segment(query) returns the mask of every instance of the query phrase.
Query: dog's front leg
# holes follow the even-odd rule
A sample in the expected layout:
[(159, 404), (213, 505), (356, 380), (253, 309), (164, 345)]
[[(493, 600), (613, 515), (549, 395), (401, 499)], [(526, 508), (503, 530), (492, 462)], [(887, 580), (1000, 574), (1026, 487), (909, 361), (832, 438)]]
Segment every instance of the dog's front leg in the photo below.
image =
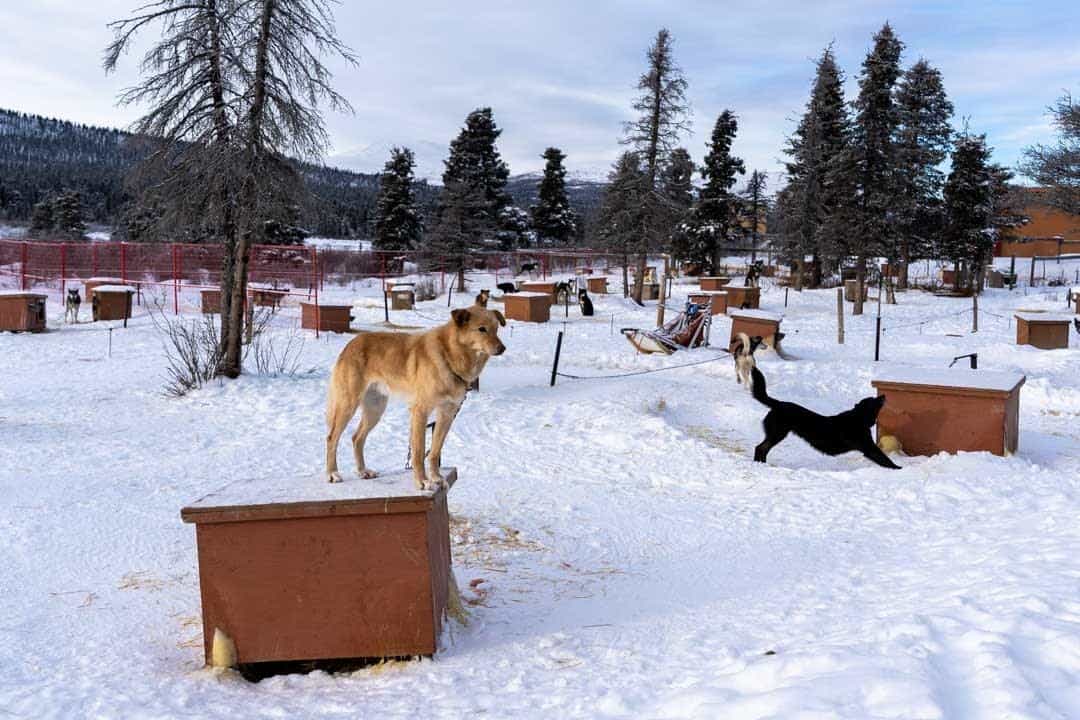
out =
[[(429, 483), (425, 471), (425, 451), (426, 429), (430, 410), (427, 406), (417, 403), (412, 406), (410, 436), (411, 462), (414, 473), (414, 478), (417, 489), (422, 490), (429, 489)], [(438, 424), (435, 431), (438, 432)]]
[(428, 456), (428, 479), (437, 486), (446, 484), (441, 474), (441, 452), (450, 428), (461, 407), (460, 403), (448, 403), (437, 406), (436, 412), (435, 427), (433, 433), (432, 447)]

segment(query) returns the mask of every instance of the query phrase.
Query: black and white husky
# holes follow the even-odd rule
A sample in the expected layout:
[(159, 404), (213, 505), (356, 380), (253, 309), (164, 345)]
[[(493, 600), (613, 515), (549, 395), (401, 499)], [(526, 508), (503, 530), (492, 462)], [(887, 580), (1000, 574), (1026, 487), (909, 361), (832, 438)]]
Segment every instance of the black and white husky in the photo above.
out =
[(754, 352), (763, 341), (762, 336), (755, 336), (751, 338), (744, 332), (740, 332), (733, 343), (731, 350), (734, 360), (737, 382), (751, 387), (751, 370), (757, 366), (754, 357)]
[(78, 316), (81, 303), (81, 297), (78, 289), (68, 289), (65, 303), (65, 322), (72, 323), (78, 323)]
[(589, 317), (594, 315), (594, 307), (592, 302), (587, 293), (587, 289), (581, 288), (578, 292), (578, 302), (583, 316)]

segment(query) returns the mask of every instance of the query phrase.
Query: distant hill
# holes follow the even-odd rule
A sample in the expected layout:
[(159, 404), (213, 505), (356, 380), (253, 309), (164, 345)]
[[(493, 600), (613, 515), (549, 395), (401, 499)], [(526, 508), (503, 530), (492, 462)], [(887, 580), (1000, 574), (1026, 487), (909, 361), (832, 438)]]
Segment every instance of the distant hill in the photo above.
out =
[[(53, 193), (69, 188), (80, 191), (89, 222), (115, 226), (129, 198), (124, 186), (125, 173), (146, 154), (148, 145), (141, 138), (118, 129), (89, 126), (0, 108), (0, 221), (29, 222), (33, 206)], [(311, 196), (302, 204), (301, 225), (318, 236), (349, 238), (368, 237), (380, 175), (305, 163), (298, 163)], [(567, 182), (571, 204), (586, 220), (595, 213), (604, 184), (589, 179)], [(516, 204), (525, 209), (535, 201), (540, 174), (513, 175), (507, 188)], [(440, 188), (421, 179), (417, 184), (417, 197), (424, 208), (434, 208)], [(372, 157), (383, 149), (370, 148), (365, 150)]]

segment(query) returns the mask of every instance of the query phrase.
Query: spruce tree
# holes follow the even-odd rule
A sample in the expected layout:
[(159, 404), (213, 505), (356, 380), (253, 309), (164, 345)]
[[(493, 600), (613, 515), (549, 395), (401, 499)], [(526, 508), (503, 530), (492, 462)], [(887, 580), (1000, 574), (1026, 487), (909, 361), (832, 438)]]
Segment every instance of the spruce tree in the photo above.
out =
[(854, 259), (857, 285), (853, 314), (862, 314), (862, 289), (865, 283), (867, 258), (880, 255), (895, 256), (896, 224), (893, 208), (898, 188), (896, 177), (897, 156), (894, 141), (899, 113), (892, 93), (901, 74), (900, 62), (903, 46), (887, 22), (874, 37), (874, 45), (864, 60), (859, 78), (859, 93), (853, 105), (855, 111), (848, 151), (834, 166), (833, 176), (837, 187), (844, 188), (845, 205), (839, 214), (839, 223), (833, 225), (837, 230), (839, 249), (843, 255)]
[(53, 198), (49, 196), (34, 205), (32, 211), (30, 233), (34, 235), (46, 234), (52, 231), (55, 223), (54, 216)]
[(802, 290), (804, 262), (807, 255), (813, 257), (811, 286), (820, 285), (822, 257), (837, 245), (836, 234), (843, 229), (839, 211), (849, 189), (843, 173), (842, 157), (848, 141), (850, 122), (843, 94), (843, 75), (836, 63), (833, 51), (829, 45), (816, 62), (815, 77), (806, 109), (794, 134), (789, 138), (785, 152), (791, 159), (787, 162), (788, 190), (784, 199), (784, 254), (794, 262), (795, 289)]
[(418, 247), (423, 229), (423, 223), (413, 195), (413, 173), (415, 165), (414, 154), (410, 149), (394, 147), (381, 175), (379, 192), (376, 201), (373, 244), (376, 250), (391, 251), (409, 251)]
[(688, 151), (684, 148), (680, 147), (673, 150), (661, 176), (661, 191), (664, 202), (664, 208), (670, 220), (665, 223), (670, 229), (668, 240), (669, 247), (676, 260), (685, 260), (691, 248), (691, 236), (689, 232), (689, 223), (694, 199), (693, 175), (696, 169)]
[(760, 171), (754, 170), (747, 181), (747, 185), (742, 194), (740, 225), (751, 249), (751, 263), (756, 262), (756, 254), (761, 234), (761, 228), (764, 223), (769, 210), (769, 200), (767, 196), (767, 173)]
[(546, 160), (543, 176), (538, 191), (538, 202), (530, 208), (532, 225), (540, 242), (546, 244), (555, 243), (565, 245), (576, 235), (578, 221), (577, 216), (570, 207), (566, 192), (565, 183), (566, 170), (563, 165), (565, 154), (558, 148), (548, 147), (542, 156)]
[(952, 130), (949, 121), (954, 109), (946, 94), (940, 72), (921, 59), (906, 71), (899, 82), (895, 96), (898, 114), (898, 124), (895, 138), (897, 181), (899, 189), (894, 198), (897, 215), (896, 223), (899, 241), (897, 255), (900, 269), (899, 286), (907, 288), (907, 267), (912, 260), (928, 256), (944, 223), (941, 195), (945, 174), (938, 168), (947, 156), (951, 144)]
[(509, 171), (496, 146), (496, 142), (502, 131), (495, 125), (491, 108), (480, 108), (467, 115), (464, 127), (451, 144), (443, 175), (444, 188), (459, 186), (454, 196), (459, 202), (467, 196), (465, 206), (478, 216), (471, 219), (470, 224), (485, 234), (476, 241), (511, 250), (518, 231), (514, 228), (503, 228), (504, 210), (512, 204), (506, 189)]
[(596, 222), (596, 234), (604, 247), (622, 258), (624, 295), (627, 294), (628, 282), (627, 269), (630, 255), (633, 250), (644, 222), (645, 198), (650, 193), (647, 176), (642, 167), (640, 158), (635, 152), (625, 152), (617, 160), (608, 177), (609, 183), (604, 192)]
[(958, 286), (971, 285), (973, 276), (989, 257), (994, 243), (993, 222), (995, 197), (1000, 169), (990, 163), (991, 150), (986, 146), (985, 135), (973, 135), (966, 132), (956, 139), (952, 157), (952, 167), (944, 187), (944, 200), (946, 223), (938, 249), (938, 256), (951, 259), (955, 263)]
[(622, 142), (635, 148), (642, 164), (648, 192), (643, 198), (642, 225), (638, 233), (637, 275), (631, 297), (640, 306), (646, 263), (651, 248), (670, 233), (670, 218), (664, 211), (658, 187), (661, 171), (682, 132), (689, 129), (689, 106), (686, 97), (687, 82), (673, 58), (671, 34), (667, 29), (661, 29), (647, 52), (647, 70), (639, 79), (637, 87), (640, 93), (631, 107), (640, 114), (636, 120), (626, 123)]
[(731, 191), (737, 181), (736, 176), (746, 173), (742, 159), (731, 155), (731, 147), (737, 131), (737, 118), (728, 110), (724, 110), (717, 119), (710, 140), (708, 153), (705, 157), (700, 171), (705, 184), (701, 189), (691, 222), (692, 244), (690, 255), (692, 260), (699, 263), (715, 272), (721, 263), (724, 249), (732, 239), (738, 225), (738, 197)]

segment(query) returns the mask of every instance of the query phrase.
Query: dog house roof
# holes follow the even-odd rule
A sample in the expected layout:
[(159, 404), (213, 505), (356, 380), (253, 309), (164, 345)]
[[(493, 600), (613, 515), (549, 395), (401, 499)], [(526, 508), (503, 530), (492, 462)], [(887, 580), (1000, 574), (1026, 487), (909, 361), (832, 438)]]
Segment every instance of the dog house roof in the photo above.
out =
[(919, 385), (948, 388), (958, 388), (1004, 392), (1010, 392), (1024, 383), (1027, 377), (1020, 373), (966, 369), (962, 368), (932, 368), (896, 365), (877, 369), (871, 383), (876, 387), (881, 384)]
[[(416, 489), (411, 469), (370, 479), (349, 479), (340, 483), (330, 483), (321, 475), (301, 478), (255, 479), (238, 480), (208, 494), (181, 510), (181, 517), (185, 522), (200, 523), (234, 522), (267, 519), (423, 512), (430, 508), (437, 491), (420, 491)], [(457, 481), (457, 468), (443, 468), (442, 473), (451, 487)]]
[(15, 297), (38, 298), (44, 299), (48, 296), (46, 294), (21, 290), (0, 290), (0, 297)]
[(506, 297), (547, 297), (551, 296), (547, 293), (530, 292), (527, 291), (523, 292), (512, 293), (505, 296)]
[(729, 317), (740, 317), (748, 319), (753, 319), (766, 320), (775, 322), (779, 322), (784, 318), (780, 314), (754, 309), (747, 309), (743, 310), (733, 310), (729, 312)]
[(96, 292), (126, 292), (133, 293), (136, 291), (134, 287), (128, 285), (110, 284), (98, 285), (92, 289)]
[(1069, 323), (1075, 316), (1071, 314), (1032, 312), (1018, 312), (1013, 316), (1030, 323)]

